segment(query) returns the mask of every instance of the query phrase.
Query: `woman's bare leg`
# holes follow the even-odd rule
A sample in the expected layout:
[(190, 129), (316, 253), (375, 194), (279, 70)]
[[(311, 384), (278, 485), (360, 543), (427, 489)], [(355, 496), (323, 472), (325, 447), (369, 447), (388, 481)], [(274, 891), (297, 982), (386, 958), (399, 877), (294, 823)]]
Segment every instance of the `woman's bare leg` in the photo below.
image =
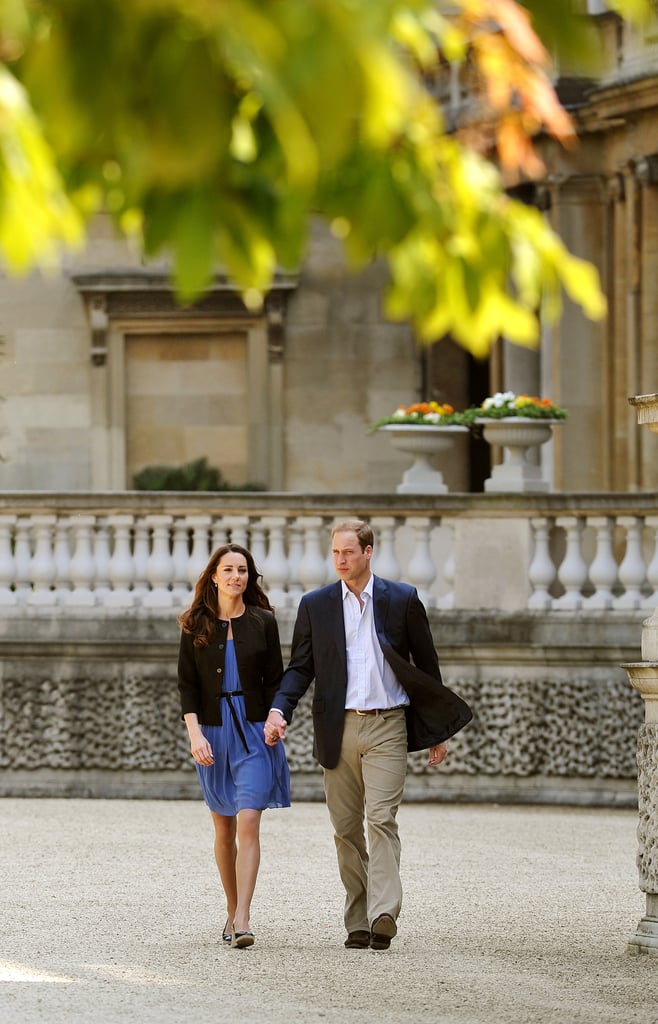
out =
[(237, 844), (238, 850), (235, 865), (237, 885), (237, 905), (234, 918), (236, 932), (249, 931), (250, 906), (255, 888), (260, 861), (260, 828), (261, 810), (245, 809), (237, 813)]
[(210, 811), (215, 829), (214, 854), (225, 895), (228, 920), (228, 928), (230, 932), (237, 907), (238, 901), (238, 885), (236, 873), (237, 847), (236, 843), (237, 825), (236, 816), (225, 816)]

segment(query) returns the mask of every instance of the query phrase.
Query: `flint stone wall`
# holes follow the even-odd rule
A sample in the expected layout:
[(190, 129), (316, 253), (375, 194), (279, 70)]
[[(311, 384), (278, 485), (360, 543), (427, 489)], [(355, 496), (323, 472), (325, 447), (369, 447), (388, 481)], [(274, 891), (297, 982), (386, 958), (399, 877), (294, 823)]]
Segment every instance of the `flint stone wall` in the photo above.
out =
[[(640, 613), (616, 614), (525, 613), (518, 615), (434, 611), (429, 614), (446, 681), (474, 707), (475, 720), (451, 742), (449, 757), (440, 770), (428, 768), (424, 751), (410, 755), (406, 796), (407, 800), (535, 802), (635, 806), (637, 802), (636, 750), (644, 713), (640, 696), (630, 687), (621, 663), (639, 659)], [(179, 710), (176, 677), (178, 631), (172, 611), (98, 616), (94, 609), (68, 617), (32, 609), (17, 614), (10, 608), (0, 624), (0, 795), (199, 798), (198, 787)], [(294, 799), (322, 799), (321, 774), (312, 756), (309, 694), (301, 703), (286, 741)], [(279, 615), (285, 660), (289, 652), (293, 613)]]

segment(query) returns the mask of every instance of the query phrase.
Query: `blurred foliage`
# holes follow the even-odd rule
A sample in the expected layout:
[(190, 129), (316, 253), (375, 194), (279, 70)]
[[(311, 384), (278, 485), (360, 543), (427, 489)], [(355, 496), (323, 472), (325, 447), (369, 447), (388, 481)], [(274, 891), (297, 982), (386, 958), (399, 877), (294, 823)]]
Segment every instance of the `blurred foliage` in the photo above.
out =
[(142, 491), (179, 491), (196, 492), (245, 490), (256, 491), (265, 490), (264, 486), (254, 483), (238, 487), (229, 484), (223, 477), (222, 471), (209, 465), (206, 456), (179, 467), (157, 465), (146, 467), (134, 476), (133, 481), (134, 489)]
[[(218, 265), (226, 269), (250, 308), (258, 308), (277, 268), (297, 271), (304, 260), (310, 216), (327, 219), (355, 269), (384, 256), (390, 269), (387, 315), (411, 320), (421, 340), (431, 342), (448, 331), (475, 354), (483, 356), (499, 333), (524, 345), (538, 340), (538, 316), (557, 317), (563, 288), (593, 318), (605, 312), (595, 269), (570, 255), (539, 212), (507, 197), (505, 186), (542, 173), (530, 138), (543, 129), (570, 145), (574, 132), (550, 85), (548, 54), (531, 28), (527, 7), (554, 44), (583, 36), (572, 0), (533, 0), (523, 7), (509, 0), (205, 0), (0, 0), (0, 183), (0, 252), (10, 272), (51, 263), (58, 249), (81, 241), (83, 221), (100, 208), (110, 212), (123, 232), (141, 242), (145, 256), (170, 255), (177, 294), (183, 303), (200, 296)], [(479, 79), (494, 148), (471, 133), (445, 134), (442, 108), (430, 88), (443, 67), (469, 59)], [(647, 7), (641, 0), (613, 0), (619, 11), (638, 15)]]

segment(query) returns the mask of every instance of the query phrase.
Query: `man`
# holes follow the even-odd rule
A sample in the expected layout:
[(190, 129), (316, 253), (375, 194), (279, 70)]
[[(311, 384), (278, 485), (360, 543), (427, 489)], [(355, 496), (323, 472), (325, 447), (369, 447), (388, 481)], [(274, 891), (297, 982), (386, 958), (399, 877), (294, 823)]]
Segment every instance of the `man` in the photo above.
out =
[[(266, 742), (273, 745), (283, 738), (298, 702), (315, 678), (313, 703), (314, 753), (323, 768), (326, 803), (334, 830), (339, 870), (346, 893), (344, 915), (347, 932), (346, 948), (387, 949), (396, 933), (402, 895), (399, 870), (400, 844), (396, 818), (404, 787), (408, 751), (429, 748), (429, 764), (438, 766), (447, 754), (447, 739), (473, 718), (465, 702), (443, 685), (425, 609), (413, 587), (375, 577), (370, 570), (374, 536), (367, 522), (353, 520), (339, 523), (332, 530), (333, 562), (339, 581), (302, 597), (292, 639), (291, 657), (264, 727)], [(368, 834), (368, 846), (364, 834), (364, 807)]]

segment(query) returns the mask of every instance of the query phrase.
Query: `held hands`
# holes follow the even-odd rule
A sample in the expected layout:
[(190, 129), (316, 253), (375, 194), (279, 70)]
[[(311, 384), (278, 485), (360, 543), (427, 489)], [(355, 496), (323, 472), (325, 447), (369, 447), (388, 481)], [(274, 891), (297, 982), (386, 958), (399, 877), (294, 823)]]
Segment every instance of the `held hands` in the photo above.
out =
[(280, 739), (285, 739), (287, 725), (286, 721), (279, 712), (271, 711), (264, 725), (264, 731), (265, 743), (268, 745), (276, 745)]
[(437, 766), (441, 764), (447, 755), (448, 749), (448, 742), (443, 742), (430, 748), (429, 753), (429, 765), (433, 766)]

